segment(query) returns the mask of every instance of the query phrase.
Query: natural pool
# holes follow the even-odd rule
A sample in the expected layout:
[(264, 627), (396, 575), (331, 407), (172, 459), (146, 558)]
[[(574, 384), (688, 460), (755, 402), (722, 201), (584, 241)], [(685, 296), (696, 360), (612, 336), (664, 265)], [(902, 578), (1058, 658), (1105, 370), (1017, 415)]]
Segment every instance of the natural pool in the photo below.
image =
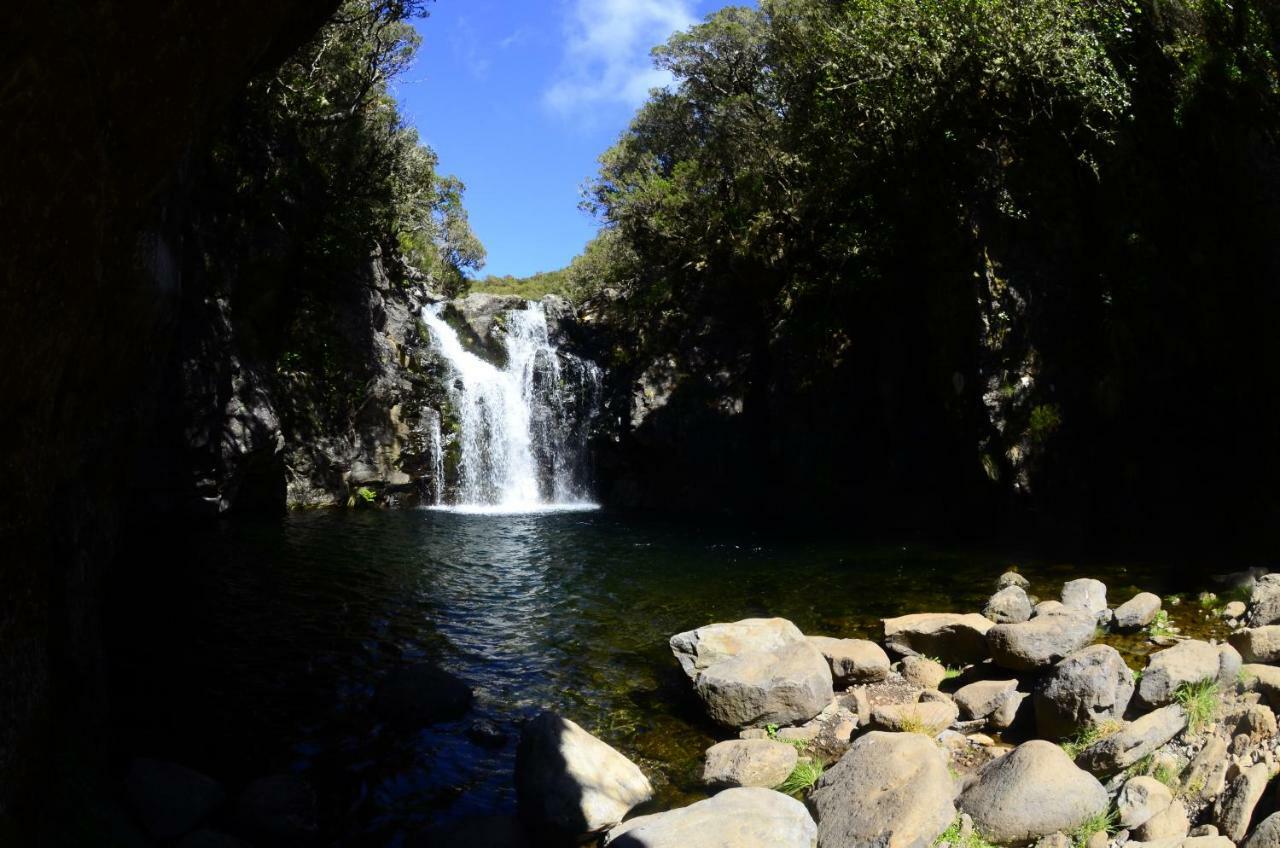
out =
[[(492, 515), (437, 511), (294, 513), (272, 522), (231, 522), (178, 543), (156, 535), (121, 582), (108, 625), (119, 752), (174, 759), (218, 777), (233, 788), (263, 773), (290, 771), (306, 777), (318, 790), (323, 828), (336, 844), (392, 845), (432, 823), (472, 813), (513, 811), (512, 767), (519, 722), (546, 707), (561, 711), (638, 761), (653, 778), (663, 806), (699, 797), (700, 758), (718, 732), (705, 721), (666, 645), (671, 634), (709, 622), (778, 614), (812, 634), (877, 636), (880, 617), (920, 611), (980, 609), (1000, 572), (1016, 564), (1041, 597), (1055, 597), (1064, 579), (1094, 575), (1109, 584), (1113, 604), (1143, 589), (1164, 594), (1205, 589), (1210, 567), (1148, 563), (1053, 561), (991, 551), (904, 544), (870, 545), (738, 525), (648, 520), (601, 511)], [(477, 703), (469, 718), (412, 733), (380, 725), (369, 706), (380, 678), (402, 661), (433, 660), (466, 679), (476, 689)], [(473, 743), (465, 731), (476, 718), (492, 721), (508, 734), (499, 748)], [(1170, 610), (1184, 627), (1205, 620), (1200, 607), (1190, 602)], [(1139, 653), (1150, 647), (1132, 638), (1120, 647)]]

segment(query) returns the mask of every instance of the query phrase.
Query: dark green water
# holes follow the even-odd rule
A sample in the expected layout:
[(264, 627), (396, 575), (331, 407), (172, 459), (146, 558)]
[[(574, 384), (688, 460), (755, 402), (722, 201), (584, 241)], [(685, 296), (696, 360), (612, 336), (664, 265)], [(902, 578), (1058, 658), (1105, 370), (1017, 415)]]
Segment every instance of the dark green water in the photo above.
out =
[[(1094, 575), (1109, 583), (1113, 604), (1142, 588), (1163, 593), (1200, 588), (1206, 571), (1151, 564), (1049, 562), (990, 552), (898, 545), (871, 546), (770, 533), (763, 527), (662, 523), (595, 512), (489, 516), (417, 511), (293, 514), (273, 523), (230, 523), (208, 536), (187, 536), (177, 549), (161, 535), (147, 541), (167, 557), (139, 556), (113, 603), (109, 645), (121, 756), (141, 753), (178, 760), (237, 786), (259, 774), (286, 771), (302, 774), (319, 789), (324, 831), (341, 844), (397, 845), (405, 834), (460, 815), (514, 810), (511, 776), (518, 723), (544, 707), (559, 710), (640, 762), (658, 786), (662, 806), (697, 796), (700, 756), (719, 732), (704, 721), (665, 643), (671, 634), (709, 622), (780, 614), (811, 634), (875, 636), (880, 617), (921, 610), (979, 610), (1000, 571), (1016, 563), (1042, 597), (1055, 597), (1064, 579)], [(369, 706), (377, 683), (397, 663), (434, 660), (474, 685), (478, 704), (469, 719), (408, 733), (380, 725)], [(497, 749), (473, 744), (464, 732), (475, 717), (490, 720), (508, 732), (508, 742)]]

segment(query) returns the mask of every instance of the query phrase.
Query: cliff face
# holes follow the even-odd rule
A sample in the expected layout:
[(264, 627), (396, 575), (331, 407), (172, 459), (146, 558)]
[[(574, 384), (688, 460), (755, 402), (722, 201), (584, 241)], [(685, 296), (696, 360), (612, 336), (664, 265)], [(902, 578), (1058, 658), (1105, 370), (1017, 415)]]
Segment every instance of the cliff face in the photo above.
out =
[(129, 472), (174, 336), (183, 273), (178, 260), (185, 205), (183, 163), (193, 145), (255, 72), (277, 61), (309, 35), (336, 6), (336, 2), (206, 3), (138, 1), (87, 4), (23, 4), (7, 14), (0, 105), (0, 223), (6, 238), (0, 257), (0, 391), (6, 407), (0, 419), (0, 464), (7, 481), (0, 503), (0, 532), (8, 561), (0, 573), (0, 680), (0, 813), (34, 810), (26, 797), (46, 787), (48, 733), (75, 704), (92, 713), (100, 690), (100, 653), (94, 612), (113, 546)]

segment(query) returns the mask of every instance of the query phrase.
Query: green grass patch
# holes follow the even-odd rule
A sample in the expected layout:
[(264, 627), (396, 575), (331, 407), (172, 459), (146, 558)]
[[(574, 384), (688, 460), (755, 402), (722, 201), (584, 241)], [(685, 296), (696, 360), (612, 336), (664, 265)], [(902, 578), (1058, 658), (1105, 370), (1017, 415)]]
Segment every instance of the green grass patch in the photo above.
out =
[(1177, 627), (1173, 625), (1167, 610), (1161, 609), (1156, 614), (1152, 621), (1147, 628), (1147, 632), (1148, 636), (1153, 638), (1174, 636), (1179, 632)]
[(1088, 725), (1072, 737), (1059, 744), (1072, 760), (1084, 750), (1090, 747), (1097, 742), (1119, 731), (1123, 726), (1122, 722), (1114, 720), (1110, 720)]
[(1178, 687), (1174, 694), (1175, 701), (1183, 707), (1187, 714), (1189, 728), (1193, 733), (1198, 731), (1214, 720), (1222, 703), (1217, 682), (1209, 678), (1195, 683), (1187, 683)]
[(933, 842), (934, 846), (946, 844), (954, 848), (996, 848), (993, 844), (984, 839), (974, 827), (967, 835), (963, 833), (960, 819), (958, 818)]
[(1118, 818), (1118, 812), (1112, 808), (1108, 808), (1092, 816), (1080, 825), (1070, 834), (1074, 843), (1077, 848), (1084, 848), (1095, 833), (1103, 832), (1109, 835), (1114, 831)]
[(774, 788), (780, 792), (790, 795), (795, 795), (804, 792), (814, 786), (823, 773), (824, 768), (821, 762), (807, 758), (799, 760), (786, 780)]

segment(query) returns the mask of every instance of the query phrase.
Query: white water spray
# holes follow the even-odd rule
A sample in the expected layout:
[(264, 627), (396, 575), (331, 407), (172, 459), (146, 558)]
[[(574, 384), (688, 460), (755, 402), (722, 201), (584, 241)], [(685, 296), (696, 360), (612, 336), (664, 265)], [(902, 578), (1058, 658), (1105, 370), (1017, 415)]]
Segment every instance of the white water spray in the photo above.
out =
[[(430, 330), (434, 347), (453, 372), (449, 390), (457, 425), (456, 438), (458, 451), (455, 510), (512, 512), (588, 507), (587, 432), (598, 405), (601, 373), (593, 363), (559, 351), (550, 341), (545, 310), (541, 303), (529, 302), (526, 308), (505, 312), (503, 340), (508, 358), (502, 369), (465, 349), (456, 331), (441, 317), (444, 303), (425, 307), (422, 318)], [(443, 489), (438, 487), (437, 504), (443, 500)]]

